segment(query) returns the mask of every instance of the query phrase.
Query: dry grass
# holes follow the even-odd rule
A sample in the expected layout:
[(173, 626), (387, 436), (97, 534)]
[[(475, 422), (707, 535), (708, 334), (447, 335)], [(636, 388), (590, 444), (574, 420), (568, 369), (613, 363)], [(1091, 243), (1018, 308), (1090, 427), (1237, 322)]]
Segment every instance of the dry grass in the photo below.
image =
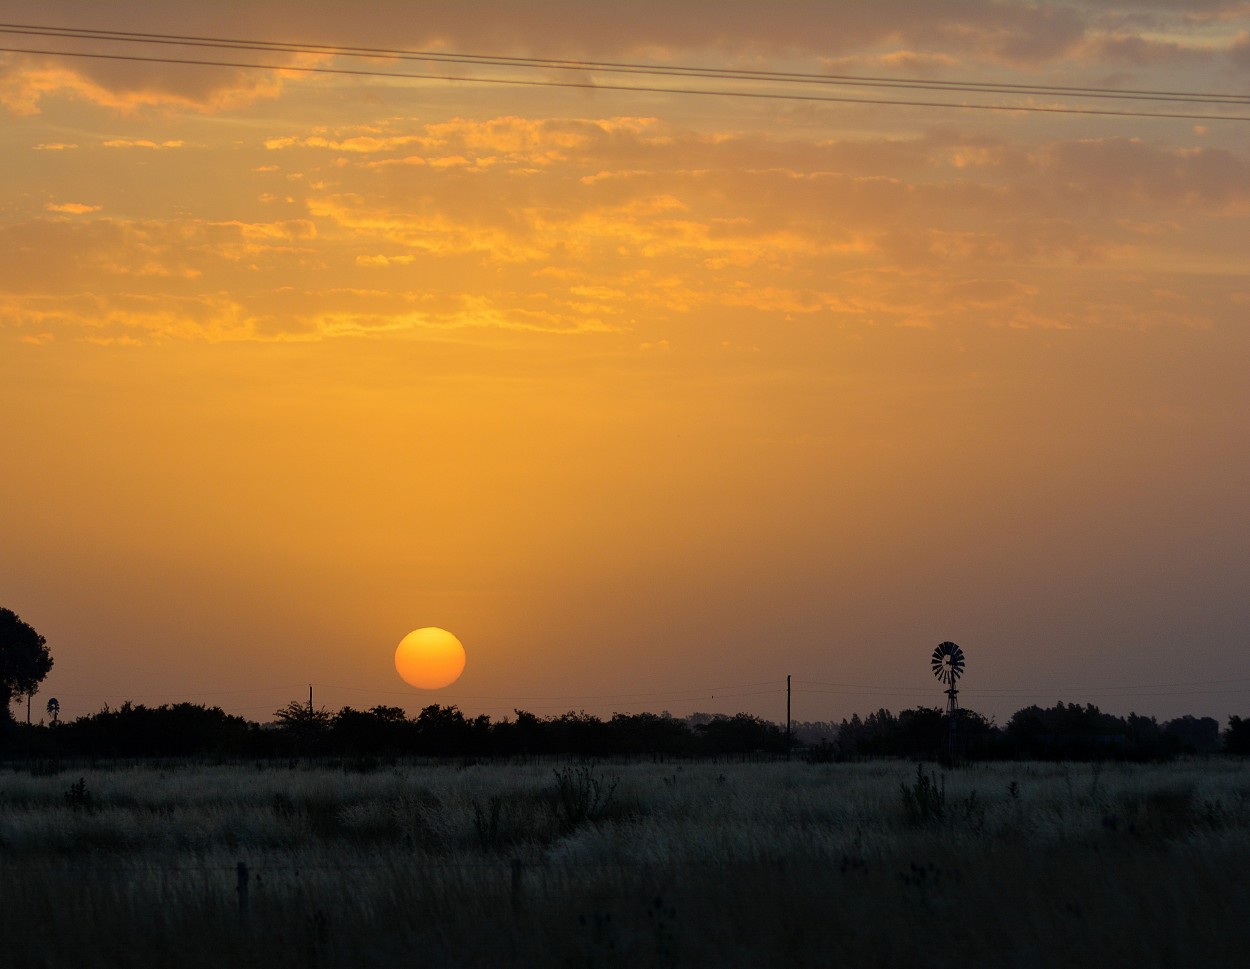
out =
[[(945, 773), (896, 762), (836, 765), (771, 764), (413, 767), (363, 774), (316, 768), (199, 767), (86, 771), (50, 777), (8, 772), (0, 780), (0, 928), (4, 959), (17, 967), (172, 966), (828, 966), (1240, 966), (1250, 938), (1245, 914), (1250, 908), (1250, 772), (1244, 762), (1213, 760), (1162, 765), (998, 764)], [(237, 862), (250, 871), (247, 920), (239, 917)]]

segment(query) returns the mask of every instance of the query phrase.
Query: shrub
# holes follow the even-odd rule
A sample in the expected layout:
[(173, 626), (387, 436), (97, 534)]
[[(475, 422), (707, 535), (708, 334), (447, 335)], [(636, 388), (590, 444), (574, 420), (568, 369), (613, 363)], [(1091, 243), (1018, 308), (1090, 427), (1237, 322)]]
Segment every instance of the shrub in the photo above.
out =
[(592, 763), (580, 766), (564, 768), (554, 772), (556, 781), (551, 802), (557, 821), (566, 830), (571, 830), (584, 823), (598, 820), (608, 812), (612, 805), (619, 778), (601, 776)]
[(87, 788), (84, 778), (80, 777), (78, 781), (71, 785), (64, 793), (66, 803), (72, 810), (92, 813), (98, 809), (91, 792)]
[(905, 814), (909, 823), (914, 826), (923, 826), (938, 822), (945, 816), (946, 802), (945, 777), (943, 777), (940, 787), (932, 774), (926, 776), (922, 764), (917, 764), (916, 781), (911, 785), (904, 783), (900, 784), (900, 792)]

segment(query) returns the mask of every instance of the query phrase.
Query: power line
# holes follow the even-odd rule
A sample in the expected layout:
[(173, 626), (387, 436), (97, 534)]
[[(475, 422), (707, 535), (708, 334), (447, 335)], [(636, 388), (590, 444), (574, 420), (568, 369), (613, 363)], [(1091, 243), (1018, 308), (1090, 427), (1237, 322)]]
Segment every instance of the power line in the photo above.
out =
[(1096, 87), (909, 78), (890, 76), (806, 73), (678, 65), (661, 65), (632, 62), (575, 60), (478, 54), (457, 52), (293, 43), (219, 37), (12, 24), (0, 24), (0, 33), (150, 44), (360, 57), (406, 61), (429, 61), (446, 63), (653, 75), (829, 85), (883, 87), (987, 93), (1032, 94), (1216, 104), (1250, 105), (1250, 94)]
[[(196, 691), (186, 691), (174, 690), (157, 693), (128, 693), (128, 699), (134, 699), (200, 696), (237, 695), (276, 692), (280, 690), (297, 689), (303, 689), (303, 684), (293, 686), (287, 685), (230, 690)], [(121, 689), (108, 692), (71, 692), (57, 691), (59, 695), (74, 698), (87, 697), (98, 698), (103, 697), (108, 698), (128, 691)]]
[[(0, 24), (0, 32), (111, 42), (153, 43), (291, 53), (428, 61), (492, 67), (537, 68), (692, 78), (707, 80), (762, 81), (770, 83), (834, 84), (987, 94), (1037, 95), (1175, 102), (1213, 106), (1250, 104), (1250, 98), (1241, 95), (1174, 91), (1158, 92), (1087, 88), (1034, 86), (973, 82), (913, 81), (908, 79), (810, 75), (705, 68), (665, 67), (604, 62), (567, 62), (535, 58), (502, 58), (489, 55), (449, 54), (438, 52), (393, 52), (382, 49), (355, 48), (141, 34)], [(797, 102), (851, 104), (1209, 121), (1250, 121), (1247, 115), (1149, 111), (1051, 105), (959, 102), (750, 90), (735, 90), (632, 84), (605, 84), (587, 81), (437, 75), (372, 69), (288, 65), (178, 57), (168, 57), (5, 46), (0, 52), (118, 61), (427, 81), (433, 80), (517, 86), (743, 98)]]
[[(699, 699), (705, 696), (723, 696), (727, 698), (742, 696), (764, 695), (784, 691), (784, 684), (779, 681), (771, 680), (754, 683), (726, 686), (700, 687), (669, 691), (636, 691), (627, 693), (519, 696), (515, 695), (473, 695), (453, 693), (438, 694), (441, 698), (461, 700), (485, 700), (509, 702), (550, 701), (635, 700), (642, 702), (659, 702), (667, 700)], [(413, 691), (386, 691), (331, 684), (321, 684), (323, 689), (327, 689), (381, 695), (414, 697)], [(762, 686), (770, 689), (757, 690)]]
[[(480, 695), (453, 693), (421, 694), (413, 690), (385, 690), (329, 683), (316, 683), (318, 689), (363, 694), (379, 697), (402, 697), (412, 700), (435, 702), (446, 701), (487, 701), (528, 704), (534, 702), (545, 704), (565, 704), (616, 700), (630, 704), (647, 705), (720, 698), (727, 699), (778, 694), (785, 691), (784, 683), (778, 679), (758, 682), (663, 691), (649, 690), (607, 694)], [(174, 690), (128, 694), (127, 701), (178, 702), (176, 698), (291, 692), (304, 690), (305, 683), (235, 690), (193, 691)], [(112, 698), (126, 693), (122, 690), (108, 692), (60, 692), (61, 696), (71, 700), (86, 698)]]
[(1052, 106), (967, 103), (839, 96), (827, 96), (633, 85), (608, 85), (586, 82), (529, 80), (466, 76), (446, 77), (398, 72), (252, 63), (181, 58), (165, 58), (10, 47), (0, 47), (0, 52), (35, 54), (105, 60), (323, 74), (490, 84), (514, 86), (566, 88), (602, 91), (713, 96), (783, 101), (1000, 111), (1176, 120), (1250, 122), (1250, 116), (1236, 115), (1133, 111)]
[[(384, 697), (400, 697), (419, 702), (455, 702), (474, 701), (525, 705), (530, 710), (570, 710), (578, 704), (616, 702), (635, 708), (706, 700), (713, 701), (779, 695), (786, 691), (783, 681), (773, 680), (758, 682), (663, 691), (647, 690), (606, 694), (490, 695), (449, 693), (422, 695), (410, 690), (383, 690), (337, 684), (319, 684), (322, 689)], [(1213, 688), (1219, 685), (1250, 682), (1250, 677), (1171, 684), (1125, 684), (1102, 687), (1046, 686), (1038, 688), (966, 689), (967, 696), (984, 700), (1028, 700), (1043, 696), (1072, 695), (1091, 700), (1231, 695), (1244, 694), (1250, 686)], [(918, 700), (932, 695), (932, 690), (914, 686), (854, 684), (795, 679), (794, 693), (812, 696), (889, 697)], [(231, 690), (147, 692), (127, 695), (126, 701), (184, 702), (191, 697), (240, 696), (303, 689), (303, 684)], [(81, 693), (60, 693), (68, 700), (119, 696), (125, 691)]]

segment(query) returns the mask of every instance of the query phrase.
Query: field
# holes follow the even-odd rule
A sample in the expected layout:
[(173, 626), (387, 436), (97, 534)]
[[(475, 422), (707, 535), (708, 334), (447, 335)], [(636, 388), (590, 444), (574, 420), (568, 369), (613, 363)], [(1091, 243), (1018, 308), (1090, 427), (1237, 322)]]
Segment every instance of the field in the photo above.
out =
[(0, 778), (0, 962), (20, 967), (171, 966), (555, 966), (559, 967), (740, 966), (1133, 966), (1241, 966), (1250, 947), (1250, 768), (1245, 761), (1213, 759), (1161, 765), (1002, 763), (949, 771), (900, 762), (843, 764), (769, 763), (442, 765), (410, 766), (168, 765), (44, 773), (9, 768)]

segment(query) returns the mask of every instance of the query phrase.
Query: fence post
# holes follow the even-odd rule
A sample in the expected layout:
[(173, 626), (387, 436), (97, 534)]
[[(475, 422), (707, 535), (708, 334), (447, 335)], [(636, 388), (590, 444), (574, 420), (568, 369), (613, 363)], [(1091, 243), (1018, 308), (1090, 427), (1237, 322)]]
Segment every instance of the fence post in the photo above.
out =
[(518, 858), (514, 858), (511, 862), (511, 901), (514, 912), (519, 911), (521, 904), (522, 875), (523, 869), (522, 861)]
[(249, 871), (245, 861), (239, 861), (236, 869), (237, 877), (238, 910), (239, 920), (242, 925), (247, 926), (249, 915)]

